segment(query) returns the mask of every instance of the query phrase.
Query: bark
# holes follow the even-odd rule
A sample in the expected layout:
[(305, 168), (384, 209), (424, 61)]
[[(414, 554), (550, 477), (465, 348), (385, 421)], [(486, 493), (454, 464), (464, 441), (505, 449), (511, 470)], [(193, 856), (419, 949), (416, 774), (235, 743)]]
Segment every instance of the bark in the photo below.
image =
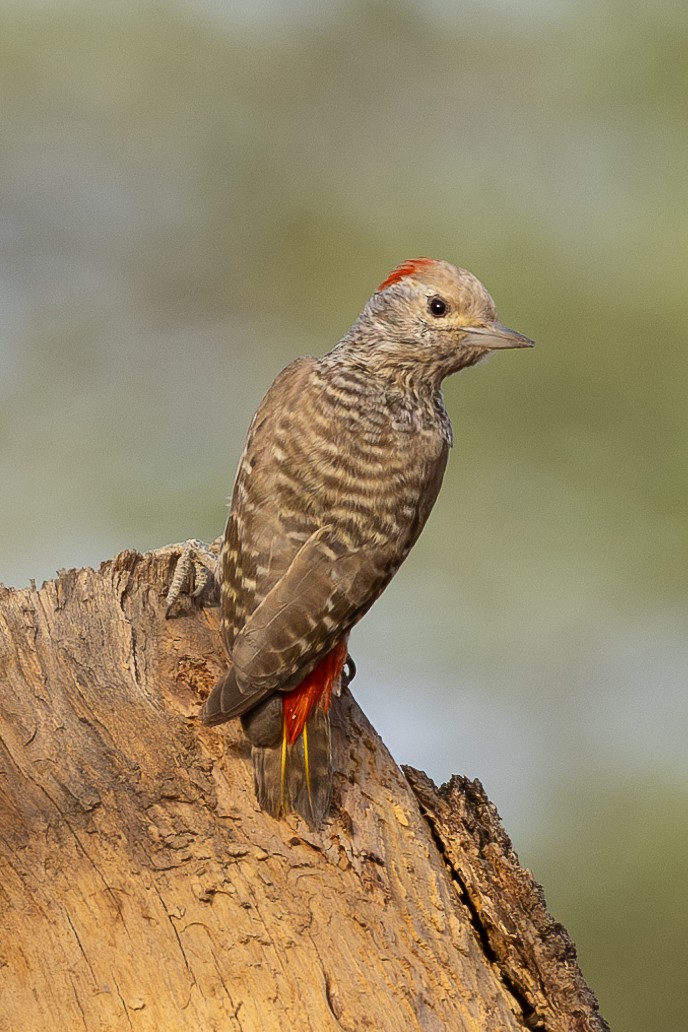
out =
[(577, 967), (573, 945), (547, 912), (540, 889), (521, 867), (480, 784), (456, 778), (439, 791), (416, 770), (402, 774), (348, 692), (337, 701), (333, 716), (337, 761), (335, 805), (323, 832), (312, 832), (296, 818), (278, 822), (259, 812), (253, 797), (249, 753), (237, 723), (207, 730), (197, 721), (198, 707), (224, 666), (216, 608), (182, 600), (176, 618), (164, 620), (164, 597), (179, 549), (174, 547), (143, 555), (126, 551), (97, 570), (67, 571), (39, 589), (0, 590), (0, 892), (4, 925), (0, 943), (0, 1029), (15, 1032), (43, 1030), (314, 1030), (601, 1030), (607, 1027)]

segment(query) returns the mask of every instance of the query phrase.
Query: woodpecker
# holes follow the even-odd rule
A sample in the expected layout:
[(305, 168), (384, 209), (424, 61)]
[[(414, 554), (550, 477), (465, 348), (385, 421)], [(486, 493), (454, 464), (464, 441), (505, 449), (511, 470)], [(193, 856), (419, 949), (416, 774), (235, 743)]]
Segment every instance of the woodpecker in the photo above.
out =
[(201, 719), (212, 726), (239, 716), (252, 748), (255, 788), (260, 807), (275, 817), (298, 812), (313, 827), (321, 826), (330, 806), (333, 780), (329, 712), (331, 699), (354, 674), (348, 651), (349, 633), (383, 591), (414, 545), (437, 498), (452, 443), (452, 429), (440, 389), (444, 378), (476, 363), (493, 350), (530, 347), (534, 342), (498, 322), (494, 301), (473, 274), (439, 259), (419, 258), (405, 261), (381, 283), (350, 330), (324, 357), (300, 357), (280, 372), (254, 415), (239, 463), (220, 556), (221, 628), (230, 665), (205, 702)]

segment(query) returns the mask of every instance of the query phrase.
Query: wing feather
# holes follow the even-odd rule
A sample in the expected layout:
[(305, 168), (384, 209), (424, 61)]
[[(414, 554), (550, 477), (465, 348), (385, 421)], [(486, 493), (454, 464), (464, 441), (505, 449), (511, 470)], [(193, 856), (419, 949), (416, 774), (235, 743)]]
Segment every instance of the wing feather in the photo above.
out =
[[(385, 413), (386, 398), (355, 399), (320, 374), (316, 359), (299, 359), (280, 374), (260, 406), (251, 425), (237, 475), (222, 556), (222, 622), (231, 668), (216, 685), (206, 704), (204, 719), (212, 724), (246, 712), (275, 691), (288, 691), (297, 686), (373, 604), (408, 554), (423, 527), (439, 492), (448, 456), (449, 441), (432, 425), (403, 428)], [(363, 392), (381, 389), (367, 382), (356, 388)]]

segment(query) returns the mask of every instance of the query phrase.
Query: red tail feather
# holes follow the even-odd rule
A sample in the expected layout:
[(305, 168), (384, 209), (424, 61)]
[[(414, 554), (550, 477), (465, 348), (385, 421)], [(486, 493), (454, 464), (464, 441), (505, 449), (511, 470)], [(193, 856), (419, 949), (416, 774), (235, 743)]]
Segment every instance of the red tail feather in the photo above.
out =
[(326, 713), (329, 709), (332, 690), (342, 671), (347, 655), (347, 635), (320, 662), (298, 687), (285, 695), (283, 701), (287, 741), (291, 745), (297, 740), (314, 708), (319, 704)]

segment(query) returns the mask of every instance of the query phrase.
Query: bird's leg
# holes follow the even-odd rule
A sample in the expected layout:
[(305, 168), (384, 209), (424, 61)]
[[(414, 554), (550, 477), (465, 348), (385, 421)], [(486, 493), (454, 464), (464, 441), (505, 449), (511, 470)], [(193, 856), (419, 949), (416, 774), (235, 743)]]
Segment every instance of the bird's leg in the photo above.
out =
[(219, 537), (209, 545), (197, 539), (191, 539), (179, 545), (170, 547), (179, 550), (179, 556), (166, 598), (166, 619), (170, 616), (172, 610), (180, 595), (187, 594), (193, 598), (199, 598), (210, 584), (213, 597), (217, 595), (219, 581), (217, 570), (222, 537)]

